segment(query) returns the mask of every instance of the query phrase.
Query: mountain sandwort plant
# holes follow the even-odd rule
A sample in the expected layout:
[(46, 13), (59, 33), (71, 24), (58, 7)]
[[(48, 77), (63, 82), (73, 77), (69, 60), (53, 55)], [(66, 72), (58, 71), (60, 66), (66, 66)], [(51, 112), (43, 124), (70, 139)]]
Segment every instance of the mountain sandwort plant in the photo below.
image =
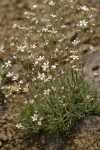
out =
[[(40, 131), (44, 131), (50, 133), (54, 133), (57, 135), (62, 135), (60, 134), (68, 135), (72, 129), (79, 119), (84, 118), (86, 114), (93, 112), (99, 113), (100, 109), (96, 101), (95, 94), (94, 90), (90, 88), (89, 84), (84, 79), (83, 66), (82, 62), (83, 58), (82, 51), (82, 46), (81, 46), (84, 34), (88, 28), (89, 33), (92, 37), (92, 29), (91, 18), (93, 17), (94, 9), (86, 6), (79, 6), (78, 0), (44, 0), (41, 6), (37, 4), (32, 6), (31, 10), (24, 13), (24, 21), (23, 26), (17, 25), (19, 24), (14, 24), (13, 29), (20, 33), (21, 40), (16, 37), (11, 38), (10, 42), (5, 41), (3, 49), (7, 52), (9, 49), (13, 49), (13, 55), (11, 52), (9, 59), (4, 63), (3, 68), (7, 70), (6, 78), (10, 78), (14, 84), (12, 87), (11, 85), (4, 87), (7, 93), (5, 98), (11, 99), (15, 98), (16, 94), (23, 93), (25, 100), (21, 107), (16, 115), (16, 127), (22, 131), (27, 134), (39, 133)], [(17, 64), (22, 67), (22, 73), (18, 72), (10, 71), (12, 67)], [(74, 28), (77, 36), (71, 39), (68, 34), (69, 30), (73, 32), (73, 28)], [(70, 23), (70, 19), (73, 23), (74, 21), (74, 26)], [(78, 48), (81, 47), (81, 50)]]

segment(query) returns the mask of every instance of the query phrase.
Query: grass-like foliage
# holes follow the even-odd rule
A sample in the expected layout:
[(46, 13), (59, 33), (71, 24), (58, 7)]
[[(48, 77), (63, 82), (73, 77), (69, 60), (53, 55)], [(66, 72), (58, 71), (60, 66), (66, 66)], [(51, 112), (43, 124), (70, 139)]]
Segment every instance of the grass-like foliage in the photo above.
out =
[[(16, 127), (22, 129), (24, 133), (30, 134), (34, 133), (38, 133), (42, 130), (50, 133), (54, 133), (58, 135), (63, 134), (68, 135), (70, 131), (79, 119), (83, 118), (87, 114), (94, 111), (99, 112), (100, 108), (98, 107), (93, 89), (91, 89), (87, 82), (84, 79), (83, 71), (84, 73), (83, 64), (82, 42), (85, 33), (88, 32), (88, 35), (92, 37), (92, 31), (93, 27), (91, 23), (92, 13), (93, 15), (94, 10), (85, 6), (79, 6), (79, 3), (77, 1), (67, 0), (46, 0), (40, 5), (33, 5), (32, 9), (28, 12), (25, 12), (25, 19), (24, 26), (20, 26), (14, 23), (14, 27), (20, 35), (21, 41), (17, 37), (11, 39), (10, 43), (9, 45), (7, 40), (4, 45), (3, 49), (9, 50), (10, 49), (14, 52), (4, 65), (3, 67), (8, 70), (12, 70), (11, 68), (17, 65), (21, 68), (21, 72), (18, 72), (8, 71), (6, 77), (13, 81), (14, 84), (6, 87), (6, 92), (8, 89), (9, 93), (5, 96), (10, 98), (15, 97), (18, 92), (18, 94), (22, 93), (25, 97), (25, 101), (19, 109), (19, 113), (17, 114), (16, 123), (17, 121)], [(71, 31), (76, 34), (69, 36), (68, 32)], [(90, 46), (91, 51), (94, 49)], [(72, 24), (74, 21), (74, 27)], [(72, 30), (75, 29), (75, 31)]]
[[(87, 114), (94, 111), (94, 107), (96, 103), (94, 102), (93, 91), (91, 91), (89, 86), (85, 80), (81, 77), (77, 77), (77, 75), (78, 74), (74, 73), (76, 76), (72, 76), (68, 77), (66, 73), (54, 78), (56, 79), (51, 81), (44, 83), (46, 84), (40, 83), (40, 82), (36, 84), (34, 88), (34, 92), (37, 93), (37, 97), (31, 100), (27, 98), (25, 104), (21, 107), (20, 112), (20, 113), (17, 118), (18, 121), (21, 122), (21, 126), (25, 133), (31, 134), (34, 133), (38, 133), (42, 130), (50, 133), (54, 133), (57, 135), (63, 135), (61, 134), (67, 135), (69, 134), (71, 129), (72, 129), (79, 119), (84, 118), (86, 114)], [(16, 124), (19, 125), (20, 125), (20, 124)]]

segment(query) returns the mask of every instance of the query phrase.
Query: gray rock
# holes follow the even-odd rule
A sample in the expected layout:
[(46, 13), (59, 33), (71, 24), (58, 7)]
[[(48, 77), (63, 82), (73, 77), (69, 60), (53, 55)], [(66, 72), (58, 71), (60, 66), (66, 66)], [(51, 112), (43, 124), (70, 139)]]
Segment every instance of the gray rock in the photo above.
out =
[(0, 147), (2, 147), (2, 142), (0, 140)]

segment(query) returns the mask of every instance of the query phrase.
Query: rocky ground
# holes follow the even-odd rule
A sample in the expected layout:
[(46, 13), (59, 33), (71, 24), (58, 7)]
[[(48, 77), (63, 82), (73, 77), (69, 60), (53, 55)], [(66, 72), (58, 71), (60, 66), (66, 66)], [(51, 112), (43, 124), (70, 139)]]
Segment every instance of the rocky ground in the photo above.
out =
[[(7, 103), (6, 104), (0, 103), (0, 149), (3, 150), (100, 150), (100, 117), (98, 116), (89, 116), (75, 128), (74, 134), (63, 142), (65, 143), (57, 143), (57, 141), (55, 141), (55, 138), (45, 134), (46, 135), (41, 135), (38, 139), (38, 141), (36, 137), (32, 137), (29, 141), (26, 137), (23, 137), (23, 134), (18, 131), (15, 126), (14, 121), (13, 121), (17, 107), (19, 107), (22, 99), (23, 99), (23, 95), (19, 95), (15, 100), (15, 101)], [(89, 58), (86, 61), (84, 69), (86, 69), (85, 76), (86, 78), (90, 83), (92, 85), (93, 72), (97, 72), (98, 74), (95, 78), (95, 86), (98, 90), (98, 94), (100, 90), (100, 36), (100, 0), (83, 0), (82, 3), (84, 3), (96, 8), (96, 12), (95, 16), (94, 21), (96, 25), (94, 34), (93, 38), (91, 42), (95, 49), (94, 55), (91, 54), (88, 50), (89, 45), (88, 44), (89, 39), (87, 37), (84, 37), (83, 46), (83, 50), (85, 58)], [(6, 38), (14, 36), (14, 33), (12, 29), (13, 24), (17, 22), (19, 23), (22, 22), (23, 18), (23, 12), (30, 9), (33, 3), (33, 0), (0, 0), (0, 42)], [(2, 101), (2, 97), (0, 94), (0, 102)], [(99, 98), (100, 96), (98, 96), (98, 101), (100, 101)]]

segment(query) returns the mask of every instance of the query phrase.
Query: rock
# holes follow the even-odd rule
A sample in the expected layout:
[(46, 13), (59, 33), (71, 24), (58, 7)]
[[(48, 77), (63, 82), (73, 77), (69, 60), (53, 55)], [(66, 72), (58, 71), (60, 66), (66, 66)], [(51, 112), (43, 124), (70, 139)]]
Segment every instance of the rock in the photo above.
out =
[(94, 65), (92, 69), (94, 71), (98, 70), (99, 69), (99, 65)]
[(93, 131), (94, 130), (96, 134), (96, 130), (97, 132), (100, 127), (100, 117), (98, 116), (94, 116), (92, 115), (88, 117), (84, 120), (83, 125), (84, 128), (87, 128), (87, 131)]
[(9, 4), (9, 0), (2, 0), (4, 1), (0, 1), (0, 5), (3, 6), (7, 6)]
[(2, 147), (2, 142), (0, 140), (0, 147)]
[(4, 134), (6, 133), (0, 133), (0, 140), (5, 141), (9, 140), (8, 139), (7, 135)]
[(13, 114), (11, 114), (6, 118), (9, 120), (13, 120), (14, 118)]
[(11, 140), (13, 136), (12, 137), (12, 133), (8, 131), (7, 134), (8, 139)]

